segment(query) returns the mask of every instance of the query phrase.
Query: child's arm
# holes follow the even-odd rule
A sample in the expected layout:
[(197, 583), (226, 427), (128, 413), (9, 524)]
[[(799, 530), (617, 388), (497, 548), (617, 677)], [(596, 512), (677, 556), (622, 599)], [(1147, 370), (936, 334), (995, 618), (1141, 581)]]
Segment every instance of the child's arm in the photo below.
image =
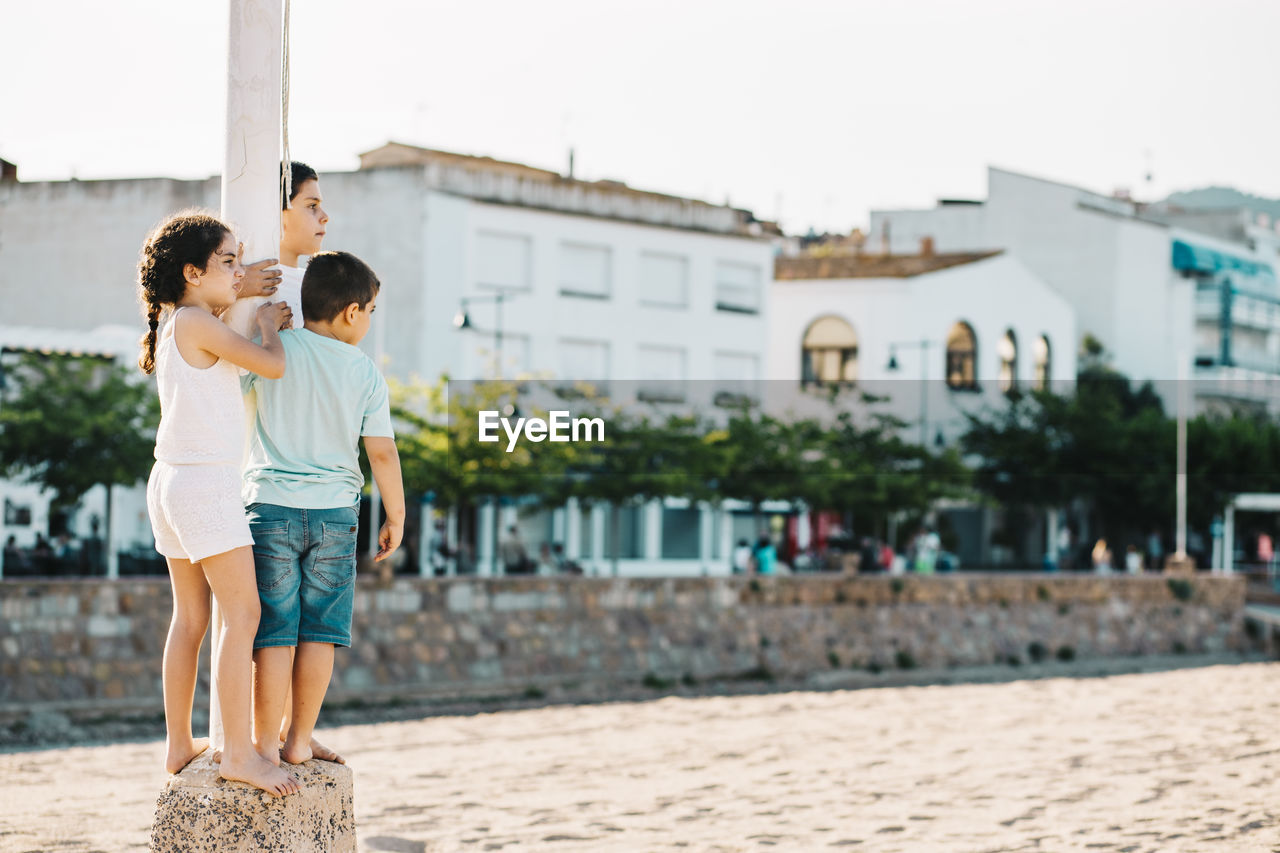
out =
[(402, 539), (406, 512), (400, 462), (394, 439), (387, 437), (365, 436), (363, 439), (373, 476), (381, 496), (386, 518), (379, 532), (379, 549), (374, 562), (384, 560), (399, 547)]
[(237, 299), (257, 297), (267, 297), (275, 294), (282, 280), (282, 271), (278, 268), (273, 268), (278, 263), (278, 259), (272, 258), (264, 259), (252, 264), (243, 263), (244, 243), (240, 242), (238, 250), (237, 259), (242, 265), (245, 271), (241, 283), (241, 287), (237, 295)]
[(277, 330), (292, 315), (285, 302), (263, 304), (258, 310), (255, 318), (262, 337), (262, 345), (257, 344), (232, 330), (212, 315), (202, 311), (185, 311), (180, 314), (183, 335), (190, 343), (216, 357), (225, 359), (264, 378), (277, 379), (285, 374), (285, 353)]

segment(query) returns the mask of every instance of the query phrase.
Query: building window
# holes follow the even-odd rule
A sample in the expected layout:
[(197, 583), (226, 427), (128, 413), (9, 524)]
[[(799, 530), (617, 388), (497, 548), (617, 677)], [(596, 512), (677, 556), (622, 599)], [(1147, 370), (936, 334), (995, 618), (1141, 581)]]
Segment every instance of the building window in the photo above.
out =
[(686, 354), (684, 349), (671, 347), (642, 345), (638, 349), (638, 371), (640, 378), (639, 396), (643, 400), (651, 402), (682, 402), (685, 397), (683, 384), (686, 373)]
[(755, 265), (733, 262), (721, 261), (716, 264), (715, 306), (716, 310), (750, 314), (758, 314), (761, 306), (761, 281), (760, 268)]
[(1037, 390), (1048, 390), (1051, 374), (1051, 348), (1047, 336), (1042, 335), (1035, 342), (1034, 348), (1035, 370), (1035, 386)]
[(802, 385), (854, 383), (857, 378), (857, 363), (858, 343), (854, 330), (845, 320), (834, 316), (825, 316), (813, 322), (806, 331), (802, 343)]
[(611, 291), (610, 283), (611, 253), (609, 247), (578, 244), (565, 242), (560, 247), (559, 293), (566, 296), (608, 299)]
[(501, 351), (497, 350), (497, 342), (494, 338), (481, 335), (476, 340), (473, 363), (481, 366), (481, 370), (477, 375), (498, 377), (518, 377), (530, 373), (530, 340), (528, 334), (507, 332), (502, 336)]
[(998, 352), (1000, 361), (999, 372), (999, 386), (1001, 391), (1006, 394), (1011, 394), (1017, 391), (1018, 356), (1016, 336), (1013, 330), (1008, 330), (998, 344)]
[(531, 242), (529, 237), (522, 235), (480, 231), (475, 236), (473, 266), (476, 284), (481, 287), (494, 289), (525, 290), (530, 289)]
[(759, 359), (754, 353), (716, 351), (713, 358), (713, 372), (715, 383), (715, 404), (726, 407), (736, 408), (758, 402), (760, 397), (759, 376)]
[(951, 329), (947, 338), (946, 357), (946, 381), (948, 386), (953, 389), (973, 390), (977, 388), (976, 371), (976, 337), (970, 325), (962, 321), (956, 323)]
[(609, 379), (609, 343), (602, 341), (563, 339), (559, 341), (558, 378), (563, 380), (602, 381)]
[(697, 559), (700, 555), (702, 515), (697, 507), (675, 508), (664, 506), (662, 512), (662, 550), (661, 555), (663, 559)]
[(640, 256), (639, 282), (640, 288), (640, 303), (649, 306), (676, 308), (683, 308), (688, 306), (688, 260), (682, 256), (643, 251)]

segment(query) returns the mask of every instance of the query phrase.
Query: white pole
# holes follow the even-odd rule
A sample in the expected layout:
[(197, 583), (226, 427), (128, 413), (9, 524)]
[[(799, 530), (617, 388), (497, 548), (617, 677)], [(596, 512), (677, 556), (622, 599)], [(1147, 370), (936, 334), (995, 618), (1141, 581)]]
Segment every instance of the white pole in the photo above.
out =
[(577, 561), (581, 555), (581, 540), (582, 514), (578, 499), (574, 497), (569, 497), (566, 502), (565, 509), (566, 522), (564, 543), (564, 554), (566, 559)]
[(106, 570), (108, 579), (115, 580), (119, 579), (119, 564), (116, 544), (119, 540), (113, 528), (116, 526), (116, 518), (112, 511), (112, 484), (105, 484), (106, 511), (105, 532)]
[[(234, 228), (238, 239), (244, 243), (245, 261), (278, 256), (280, 240), (280, 166), (281, 159), (283, 0), (230, 0), (226, 103), (226, 131), (221, 196), (221, 216)], [(215, 600), (211, 620), (212, 624), (209, 733), (214, 748), (222, 748), (224, 740), (216, 680), (217, 662), (221, 652), (217, 640), (226, 621)], [(245, 306), (250, 324), (257, 306)], [(237, 329), (234, 319), (227, 320)]]
[(1234, 503), (1229, 503), (1224, 514), (1223, 549), (1222, 569), (1223, 573), (1229, 575), (1233, 573), (1234, 553), (1235, 513)]
[(434, 539), (434, 507), (432, 502), (424, 499), (420, 503), (418, 549), (419, 577), (433, 577), (433, 571), (431, 562), (432, 558)]
[(1187, 414), (1188, 404), (1187, 397), (1188, 387), (1186, 358), (1179, 354), (1177, 407), (1177, 468), (1176, 491), (1176, 554), (1181, 559), (1185, 559), (1187, 535), (1186, 523), (1187, 519)]

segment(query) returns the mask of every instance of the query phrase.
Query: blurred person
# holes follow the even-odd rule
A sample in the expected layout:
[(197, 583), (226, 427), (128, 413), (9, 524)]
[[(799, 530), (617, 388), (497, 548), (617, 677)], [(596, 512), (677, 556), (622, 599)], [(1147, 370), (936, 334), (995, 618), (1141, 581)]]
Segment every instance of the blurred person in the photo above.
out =
[(777, 570), (777, 554), (776, 549), (769, 535), (765, 533), (760, 536), (753, 551), (756, 573), (763, 575), (775, 574)]
[(864, 536), (861, 541), (861, 545), (859, 553), (859, 572), (868, 573), (875, 572), (879, 567), (879, 550), (876, 542), (871, 536)]
[(1143, 563), (1142, 556), (1135, 545), (1131, 544), (1126, 547), (1125, 560), (1125, 568), (1127, 573), (1132, 574), (1140, 574), (1143, 569)]
[(938, 552), (940, 548), (940, 537), (930, 528), (921, 528), (917, 536), (915, 550), (915, 559), (914, 568), (917, 573), (926, 574), (932, 574), (936, 566)]
[(1104, 537), (1097, 540), (1091, 554), (1092, 561), (1095, 572), (1102, 575), (1106, 575), (1111, 573), (1112, 565), (1112, 553)]
[(75, 557), (79, 550), (74, 539), (69, 532), (64, 530), (56, 538), (55, 556), (61, 560), (66, 560)]
[(1154, 569), (1158, 569), (1163, 564), (1163, 544), (1161, 535), (1159, 530), (1153, 529), (1148, 535), (1146, 543), (1146, 565)]
[(732, 570), (734, 574), (748, 574), (752, 571), (753, 549), (746, 538), (740, 538), (732, 554)]
[(552, 552), (550, 543), (543, 541), (539, 547), (539, 554), (535, 569), (535, 574), (542, 576), (551, 576), (559, 573), (553, 559)]
[(1074, 537), (1072, 529), (1069, 525), (1064, 524), (1059, 530), (1056, 544), (1057, 552), (1057, 563), (1059, 568), (1065, 572), (1074, 569), (1076, 562), (1074, 550)]
[(894, 551), (887, 541), (881, 543), (878, 556), (878, 562), (879, 566), (882, 571), (889, 572), (892, 568), (894, 563), (895, 557)]
[(507, 534), (499, 544), (499, 558), (505, 574), (520, 574), (526, 572), (528, 560), (525, 546), (520, 537), (518, 529), (514, 524), (508, 527)]
[(25, 555), (21, 549), (17, 545), (15, 536), (10, 534), (6, 541), (3, 552), (3, 565), (4, 571), (10, 573), (22, 570), (27, 568), (27, 560)]

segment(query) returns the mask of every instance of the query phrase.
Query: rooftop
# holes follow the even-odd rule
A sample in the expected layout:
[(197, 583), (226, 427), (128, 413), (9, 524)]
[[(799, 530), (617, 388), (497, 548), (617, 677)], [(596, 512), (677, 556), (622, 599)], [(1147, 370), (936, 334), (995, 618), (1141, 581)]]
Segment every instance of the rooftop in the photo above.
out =
[(510, 204), (664, 226), (752, 237), (769, 237), (781, 234), (775, 223), (759, 220), (750, 211), (693, 199), (632, 188), (620, 180), (585, 181), (549, 170), (485, 156), (462, 154), (389, 141), (379, 148), (360, 154), (360, 169), (425, 166), (428, 184), (433, 188), (483, 201)]
[(794, 280), (872, 278), (906, 278), (979, 261), (998, 255), (1000, 251), (950, 253), (925, 253), (910, 255), (888, 255), (852, 254), (817, 256), (778, 257), (775, 261), (775, 279), (779, 281)]

